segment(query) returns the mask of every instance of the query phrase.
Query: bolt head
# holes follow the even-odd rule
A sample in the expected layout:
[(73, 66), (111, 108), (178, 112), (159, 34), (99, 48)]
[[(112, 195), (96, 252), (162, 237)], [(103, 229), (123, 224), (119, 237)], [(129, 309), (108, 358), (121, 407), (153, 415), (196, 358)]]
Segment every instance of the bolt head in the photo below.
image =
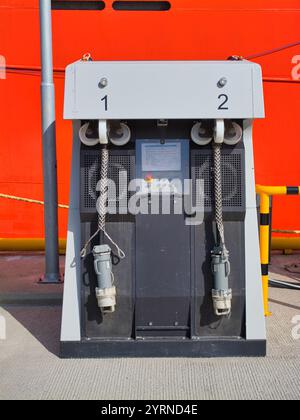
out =
[(225, 77), (221, 78), (218, 82), (218, 84), (217, 84), (219, 88), (222, 88), (226, 86), (228, 81), (227, 82), (227, 78)]
[(100, 87), (98, 88), (104, 88), (108, 86), (108, 79), (106, 78), (102, 78), (100, 81), (98, 86)]

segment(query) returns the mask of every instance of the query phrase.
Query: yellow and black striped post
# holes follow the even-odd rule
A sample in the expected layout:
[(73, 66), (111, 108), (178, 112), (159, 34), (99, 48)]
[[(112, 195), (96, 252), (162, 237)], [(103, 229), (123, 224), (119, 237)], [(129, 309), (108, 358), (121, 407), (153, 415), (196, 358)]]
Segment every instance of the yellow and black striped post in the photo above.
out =
[(262, 281), (264, 302), (265, 316), (270, 316), (271, 314), (268, 309), (269, 291), (269, 252), (270, 218), (270, 196), (264, 193), (262, 193), (260, 197), (260, 255), (261, 259)]
[(265, 316), (269, 316), (272, 314), (269, 310), (269, 254), (270, 250), (269, 248), (270, 244), (269, 240), (270, 236), (270, 197), (276, 195), (300, 195), (300, 186), (295, 187), (287, 186), (277, 187), (256, 185), (256, 191), (260, 196), (260, 254), (261, 258), (262, 280), (263, 290), (264, 306)]

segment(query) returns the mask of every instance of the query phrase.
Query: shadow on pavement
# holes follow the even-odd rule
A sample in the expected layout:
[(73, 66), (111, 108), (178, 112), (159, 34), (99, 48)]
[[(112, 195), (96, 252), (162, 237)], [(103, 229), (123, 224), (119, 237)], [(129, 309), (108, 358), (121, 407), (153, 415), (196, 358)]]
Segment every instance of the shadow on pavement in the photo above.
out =
[[(61, 321), (61, 306), (47, 306), (25, 305), (24, 306), (18, 305), (3, 305), (3, 308), (33, 336), (45, 349), (56, 356), (59, 356), (59, 345)], [(26, 340), (24, 340), (24, 345), (26, 345)]]

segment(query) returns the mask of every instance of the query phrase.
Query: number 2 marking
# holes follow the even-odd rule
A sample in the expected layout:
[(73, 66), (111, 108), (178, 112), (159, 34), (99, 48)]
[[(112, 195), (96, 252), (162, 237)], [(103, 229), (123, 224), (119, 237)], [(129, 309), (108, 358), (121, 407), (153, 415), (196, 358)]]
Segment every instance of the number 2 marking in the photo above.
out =
[(224, 106), (227, 104), (227, 103), (229, 99), (227, 95), (226, 94), (222, 94), (218, 96), (218, 99), (223, 101), (218, 108), (218, 110), (228, 110), (229, 108)]
[(104, 96), (101, 100), (103, 103), (104, 101), (105, 107), (105, 111), (108, 111), (108, 95)]

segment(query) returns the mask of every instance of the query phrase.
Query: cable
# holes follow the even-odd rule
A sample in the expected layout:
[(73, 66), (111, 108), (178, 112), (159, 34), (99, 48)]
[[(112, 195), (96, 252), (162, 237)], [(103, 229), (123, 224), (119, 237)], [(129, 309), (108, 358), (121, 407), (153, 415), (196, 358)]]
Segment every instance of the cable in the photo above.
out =
[(109, 156), (109, 152), (106, 144), (102, 146), (101, 153), (101, 173), (100, 177), (99, 198), (97, 204), (98, 216), (99, 214), (98, 221), (98, 226), (99, 230), (105, 231), (106, 221), (106, 216), (108, 196), (108, 176)]
[(81, 251), (81, 257), (85, 258), (87, 254), (87, 249), (90, 244), (95, 237), (102, 231), (105, 236), (117, 250), (118, 257), (123, 260), (126, 256), (124, 252), (117, 244), (109, 235), (106, 230), (106, 216), (108, 196), (108, 178), (109, 156), (109, 152), (108, 148), (105, 143), (101, 149), (101, 173), (100, 178), (99, 199), (97, 200), (98, 222), (98, 228), (96, 232), (92, 235), (86, 243)]
[[(5, 68), (5, 72), (12, 74), (18, 74), (26, 76), (40, 76), (41, 72), (41, 67), (35, 66), (12, 65), (11, 65), (7, 65)], [(64, 78), (65, 70), (62, 68), (54, 68), (53, 72), (55, 76), (60, 78)]]
[[(29, 203), (41, 205), (45, 205), (44, 201), (37, 200), (26, 198), (0, 193), (0, 198), (3, 198), (17, 201)], [(60, 208), (69, 209), (69, 207), (68, 205), (58, 204), (59, 209)]]
[(296, 78), (296, 80), (288, 78), (272, 77), (263, 77), (263, 81), (266, 83), (282, 83), (299, 84), (300, 82), (300, 78), (298, 81)]
[(272, 285), (276, 287), (288, 289), (293, 289), (300, 290), (300, 284), (299, 286), (295, 284), (287, 282), (280, 281), (278, 280), (270, 279), (269, 281), (270, 285)]
[(245, 57), (246, 60), (251, 60), (257, 58), (263, 57), (269, 55), (280, 52), (281, 51), (294, 47), (300, 45), (300, 41), (296, 41), (296, 42), (291, 43), (283, 45), (283, 46), (268, 50), (264, 51), (265, 52), (258, 53)]
[(214, 172), (214, 184), (215, 206), (215, 220), (217, 228), (217, 233), (218, 237), (214, 248), (211, 252), (211, 256), (212, 260), (211, 267), (214, 280), (213, 283), (212, 296), (214, 312), (216, 316), (230, 316), (232, 305), (232, 291), (229, 287), (230, 264), (229, 259), (229, 252), (226, 247), (225, 243), (225, 239), (223, 215), (222, 179), (222, 157), (221, 153), (222, 143), (217, 142), (222, 133), (224, 134), (224, 125), (217, 130), (218, 124), (216, 126), (215, 140), (213, 146)]
[(273, 229), (272, 232), (275, 233), (293, 234), (297, 234), (298, 235), (300, 234), (300, 230), (287, 230)]
[[(245, 57), (238, 55), (233, 55), (229, 57), (228, 56), (228, 60), (236, 61), (247, 60), (252, 60), (258, 58), (263, 57), (274, 54), (287, 49), (300, 45), (300, 41), (297, 41), (292, 43), (286, 44), (282, 46), (262, 52), (250, 55)], [(263, 77), (263, 81), (265, 82), (278, 83), (300, 83), (300, 80), (295, 80), (290, 78), (274, 77)]]
[[(41, 67), (39, 66), (33, 66), (15, 65), (8, 65), (4, 68), (9, 71), (14, 71), (18, 72), (18, 71), (22, 72), (23, 71), (36, 72), (40, 73), (41, 71)], [(61, 68), (55, 68), (52, 70), (56, 73), (65, 73), (65, 69)]]
[(223, 217), (222, 181), (222, 173), (221, 152), (222, 144), (214, 143), (213, 147), (214, 155), (214, 175), (215, 197), (215, 211), (216, 223), (220, 239), (220, 245), (222, 249), (223, 256), (228, 258), (229, 253), (226, 247), (225, 242), (224, 226)]

